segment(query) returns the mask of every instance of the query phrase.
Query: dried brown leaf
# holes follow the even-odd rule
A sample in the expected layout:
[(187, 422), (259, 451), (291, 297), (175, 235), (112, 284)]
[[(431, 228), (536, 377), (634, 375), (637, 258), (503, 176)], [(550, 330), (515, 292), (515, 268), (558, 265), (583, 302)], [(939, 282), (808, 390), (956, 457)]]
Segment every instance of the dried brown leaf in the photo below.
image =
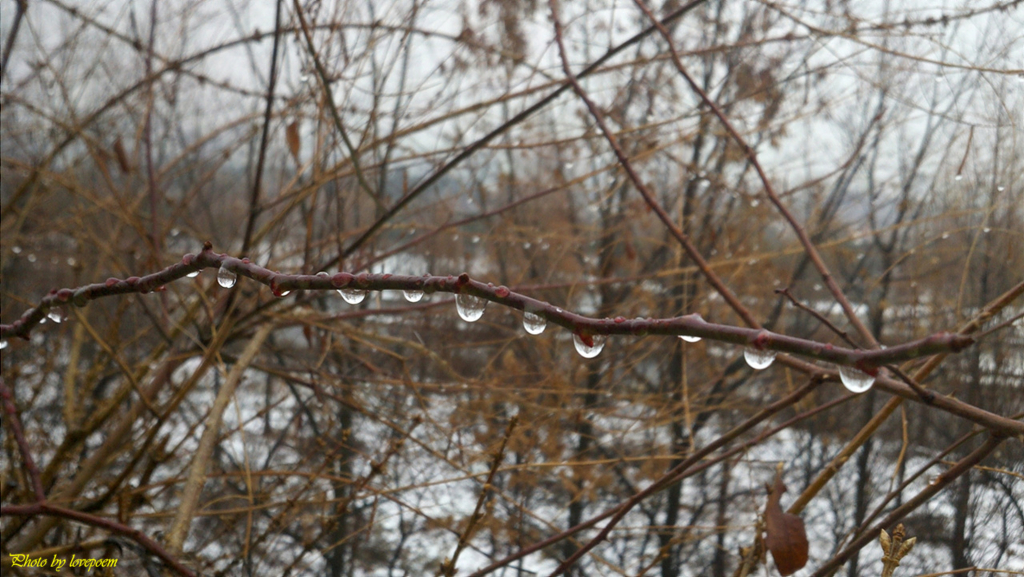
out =
[(127, 152), (119, 135), (113, 145), (115, 156), (122, 173), (127, 174), (132, 171), (132, 167), (128, 157)]
[(299, 164), (299, 156), (301, 144), (299, 136), (299, 121), (297, 120), (289, 124), (286, 128), (286, 140), (288, 148), (296, 163)]
[(784, 512), (780, 503), (781, 496), (786, 490), (779, 470), (776, 475), (774, 483), (769, 489), (768, 499), (764, 515), (766, 527), (766, 534), (765, 543), (770, 552), (781, 575), (786, 576), (794, 573), (807, 564), (809, 547), (804, 523), (800, 517)]

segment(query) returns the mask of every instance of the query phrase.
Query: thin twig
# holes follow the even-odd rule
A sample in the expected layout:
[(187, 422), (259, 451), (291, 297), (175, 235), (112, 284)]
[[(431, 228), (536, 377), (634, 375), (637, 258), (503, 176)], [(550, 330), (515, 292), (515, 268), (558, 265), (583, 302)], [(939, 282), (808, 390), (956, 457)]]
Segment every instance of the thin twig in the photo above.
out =
[[(839, 470), (904, 401), (901, 397), (893, 397), (883, 407), (832, 460), (818, 475), (814, 480), (789, 507), (789, 513), (798, 514), (810, 502)], [(1020, 283), (992, 301), (970, 321), (959, 330), (957, 334), (966, 335), (972, 333), (978, 329), (986, 319), (997, 313), (1010, 304), (1024, 293), (1024, 283)], [(936, 369), (945, 356), (941, 354), (933, 357), (914, 374), (914, 381), (922, 381)], [(942, 396), (933, 399), (933, 407), (955, 400), (948, 397)]]
[(16, 4), (16, 10), (10, 33), (4, 46), (2, 58), (0, 61), (0, 82), (2, 82), (13, 47), (18, 34), (23, 17), (27, 9), (28, 4), (28, 0), (15, 0)]
[(821, 566), (810, 577), (823, 577), (829, 575), (870, 542), (874, 541), (880, 530), (894, 525), (916, 509), (930, 500), (935, 495), (980, 462), (1000, 445), (1006, 438), (1000, 435), (991, 434), (983, 444), (958, 462), (951, 468), (941, 474), (924, 489), (904, 504), (895, 509), (872, 530), (866, 532), (839, 553), (834, 556)]
[[(562, 36), (562, 27), (558, 15), (556, 0), (549, 1), (555, 32), (555, 38), (564, 72), (570, 85), (580, 100), (584, 103), (605, 137), (627, 175), (644, 200), (695, 263), (708, 281), (749, 327), (760, 328), (760, 324), (748, 310), (717, 275), (686, 234), (675, 224), (636, 171), (604, 119), (604, 115), (590, 99), (578, 81), (579, 75), (574, 75), (570, 67)], [(655, 19), (656, 26), (664, 26)]]
[[(147, 176), (147, 185), (150, 208), (150, 232), (152, 247), (152, 263), (159, 263), (162, 252), (162, 235), (160, 231), (158, 194), (157, 180), (153, 157), (152, 120), (155, 103), (155, 79), (147, 85), (146, 98), (146, 107), (143, 130), (143, 143)], [(144, 62), (146, 78), (152, 76), (154, 47), (157, 22), (157, 0), (151, 0), (150, 13), (150, 26)]]
[(1008, 327), (1020, 320), (1024, 317), (1024, 310), (1009, 319), (972, 336), (978, 341), (993, 333)]
[[(821, 314), (796, 299), (791, 293), (788, 287), (781, 289), (776, 289), (774, 293), (783, 295), (795, 306), (811, 315), (849, 344), (855, 348), (860, 349), (861, 347), (847, 335), (848, 334), (837, 327)], [(934, 400), (935, 394), (926, 390), (912, 378), (897, 366), (890, 364), (886, 364), (885, 367), (892, 372), (916, 392), (922, 401), (929, 405)]]
[(578, 550), (570, 559), (566, 559), (552, 575), (556, 575), (563, 571), (594, 546), (631, 510), (642, 501), (687, 476), (689, 468), (699, 464), (706, 456), (723, 447), (761, 422), (780, 411), (793, 405), (817, 388), (820, 383), (819, 379), (809, 379), (806, 383), (785, 397), (763, 408), (757, 413), (686, 458), (647, 488), (635, 494), (628, 500), (576, 526), (520, 550), (516, 553), (473, 573), (468, 577), (481, 577), (520, 558), (559, 542), (606, 519), (610, 519), (599, 535)]
[(3, 403), (3, 411), (8, 416), (5, 420), (13, 435), (22, 457), (22, 462), (32, 487), (34, 496), (37, 502), (44, 502), (46, 497), (39, 470), (34, 460), (25, 436), (19, 413), (17, 409), (12, 391), (8, 388), (2, 376), (0, 376), (0, 397)]
[(293, 0), (293, 6), (305, 39), (310, 57), (314, 65), (323, 90), (328, 108), (330, 110), (335, 127), (349, 153), (349, 158), (359, 186), (374, 202), (382, 213), (386, 208), (378, 194), (384, 191), (379, 191), (375, 193), (365, 177), (361, 167), (359, 158), (360, 152), (353, 144), (346, 131), (336, 104), (331, 86), (331, 80), (326, 70), (318, 57), (311, 33), (300, 4), (299, 0)]
[(0, 398), (3, 402), (3, 409), (7, 416), (5, 420), (13, 435), (22, 457), (22, 461), (31, 483), (36, 502), (28, 505), (12, 505), (0, 507), (0, 516), (18, 516), (25, 517), (46, 516), (70, 519), (128, 537), (156, 556), (181, 575), (188, 577), (195, 577), (194, 573), (182, 564), (157, 543), (139, 531), (113, 521), (93, 515), (56, 506), (47, 502), (40, 475), (28, 445), (17, 409), (14, 403), (13, 394), (0, 376)]
[(642, 0), (634, 0), (637, 5), (655, 25), (666, 42), (672, 57), (672, 62), (691, 88), (712, 111), (730, 135), (743, 150), (745, 155), (757, 173), (771, 202), (788, 222), (797, 236), (807, 255), (821, 276), (836, 300), (840, 305), (849, 321), (856, 329), (861, 338), (875, 348), (879, 346), (873, 335), (856, 314), (851, 304), (836, 282), (802, 225), (782, 203), (759, 160), (755, 151), (746, 141), (717, 104), (688, 73), (676, 50), (670, 33), (657, 19)]
[(281, 33), (281, 17), (283, 0), (276, 0), (274, 36), (271, 57), (270, 73), (268, 84), (262, 131), (255, 175), (249, 203), (249, 214), (243, 239), (241, 254), (247, 254), (251, 242), (256, 220), (260, 211), (260, 200), (265, 162), (267, 153), (275, 90), (277, 81), (278, 56)]
[[(906, 477), (900, 485), (887, 493), (885, 497), (879, 502), (871, 513), (866, 516), (860, 526), (852, 533), (854, 539), (870, 530), (870, 524), (883, 513), (888, 504), (901, 495), (903, 491), (933, 467), (943, 461), (945, 457), (973, 438), (986, 432), (979, 428), (963, 435), (921, 466), (914, 472)], [(844, 543), (840, 542), (840, 546)]]
[(160, 559), (165, 565), (184, 577), (196, 577), (196, 573), (183, 564), (158, 543), (141, 532), (118, 522), (91, 514), (64, 508), (45, 502), (26, 505), (15, 505), (0, 507), (0, 516), (10, 516), (35, 517), (39, 516), (61, 518), (78, 522), (126, 537), (137, 543), (144, 549)]
[(863, 348), (857, 342), (850, 338), (847, 332), (840, 329), (825, 317), (810, 307), (799, 301), (790, 291), (789, 286), (781, 289), (775, 289), (775, 293), (785, 296), (791, 304), (809, 314), (850, 345), (855, 348)]
[(454, 577), (459, 556), (466, 546), (473, 535), (475, 528), (482, 516), (481, 512), (488, 496), (493, 488), (493, 480), (504, 458), (507, 443), (518, 422), (514, 415), (509, 421), (506, 430), (499, 447), (493, 454), (491, 465), (486, 479), (480, 491), (477, 502), (465, 528), (460, 535), (458, 543), (452, 557), (443, 562), (437, 574), (449, 577)]
[[(446, 174), (486, 145), (495, 138), (523, 121), (552, 102), (569, 89), (571, 83), (567, 82), (534, 104), (528, 107), (470, 145), (432, 174), (414, 187), (370, 226), (364, 233), (345, 249), (343, 253), (324, 266), (331, 266), (353, 254), (388, 221), (412, 201), (436, 183)], [(620, 52), (651, 34), (655, 30), (655, 26), (650, 26), (611, 49), (580, 72), (576, 78), (584, 78), (599, 69), (602, 65)], [(708, 0), (692, 0), (662, 18), (661, 23), (666, 26)]]

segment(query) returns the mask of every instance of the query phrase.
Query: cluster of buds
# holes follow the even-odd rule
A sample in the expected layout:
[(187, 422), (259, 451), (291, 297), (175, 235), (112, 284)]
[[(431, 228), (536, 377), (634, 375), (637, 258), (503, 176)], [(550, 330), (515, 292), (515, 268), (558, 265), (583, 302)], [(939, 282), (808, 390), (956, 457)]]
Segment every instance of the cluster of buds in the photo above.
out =
[(882, 577), (891, 577), (899, 566), (901, 559), (911, 551), (916, 543), (916, 537), (904, 541), (905, 533), (904, 525), (900, 524), (894, 529), (892, 537), (882, 528), (879, 539), (884, 556), (882, 557), (883, 565)]

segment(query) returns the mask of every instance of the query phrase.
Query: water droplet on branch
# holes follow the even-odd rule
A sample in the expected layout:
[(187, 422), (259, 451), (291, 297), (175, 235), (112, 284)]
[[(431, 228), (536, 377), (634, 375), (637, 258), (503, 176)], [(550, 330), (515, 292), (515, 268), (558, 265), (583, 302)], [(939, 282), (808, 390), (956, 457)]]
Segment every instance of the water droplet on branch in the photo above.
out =
[(602, 351), (605, 344), (606, 339), (605, 335), (589, 335), (588, 337), (590, 344), (584, 341), (583, 337), (577, 333), (573, 333), (573, 339), (574, 345), (578, 353), (585, 358), (594, 358)]
[(48, 318), (54, 322), (59, 324), (60, 323), (67, 319), (67, 314), (63, 307), (59, 306), (52, 306), (47, 315)]
[(863, 393), (870, 389), (876, 378), (868, 374), (855, 368), (847, 366), (839, 366), (840, 377), (843, 384), (848, 390), (854, 393)]
[(773, 362), (777, 353), (773, 350), (763, 350), (751, 347), (746, 347), (744, 351), (744, 357), (748, 365), (755, 370), (762, 370), (770, 366)]
[(8, 345), (8, 341), (4, 340), (0, 340), (0, 350), (6, 349)]
[(361, 289), (349, 288), (337, 289), (337, 291), (348, 304), (355, 305), (361, 303), (365, 298), (367, 294), (367, 291)]
[(195, 278), (199, 275), (201, 271), (197, 270), (198, 271), (193, 271), (187, 274), (186, 277), (189, 278)]
[(222, 265), (219, 269), (217, 275), (217, 283), (224, 288), (231, 288), (236, 284), (237, 278), (237, 274)]
[(419, 302), (424, 296), (424, 292), (420, 290), (403, 290), (404, 297), (408, 302), (413, 303)]
[(456, 305), (457, 311), (460, 317), (467, 322), (475, 322), (483, 316), (488, 300), (468, 294), (458, 294), (456, 297)]
[(695, 343), (700, 341), (701, 337), (686, 335), (679, 335), (679, 338), (688, 343)]
[(523, 325), (526, 332), (532, 335), (539, 335), (546, 329), (547, 321), (544, 317), (530, 312), (524, 312), (523, 319)]

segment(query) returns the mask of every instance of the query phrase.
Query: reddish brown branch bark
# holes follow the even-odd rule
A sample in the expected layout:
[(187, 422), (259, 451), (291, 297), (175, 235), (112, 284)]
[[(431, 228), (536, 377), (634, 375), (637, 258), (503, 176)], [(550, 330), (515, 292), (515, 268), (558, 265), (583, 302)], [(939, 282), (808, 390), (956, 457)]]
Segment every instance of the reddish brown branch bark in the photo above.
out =
[(149, 275), (124, 279), (111, 278), (104, 283), (96, 283), (72, 289), (55, 289), (14, 323), (0, 326), (0, 338), (28, 337), (32, 328), (40, 323), (49, 311), (58, 306), (85, 306), (89, 301), (116, 295), (161, 291), (169, 283), (206, 268), (225, 269), (269, 286), (275, 295), (284, 296), (294, 291), (351, 289), (372, 291), (420, 290), (427, 293), (442, 292), (473, 295), (507, 307), (530, 312), (576, 333), (588, 335), (688, 335), (721, 342), (789, 353), (840, 365), (855, 366), (872, 373), (880, 365), (942, 353), (959, 352), (975, 342), (970, 336), (942, 333), (882, 350), (864, 351), (793, 337), (755, 328), (745, 328), (706, 322), (697, 314), (661, 319), (591, 318), (564, 310), (554, 305), (513, 291), (509, 288), (473, 280), (467, 274), (440, 276), (431, 275), (419, 276), (362, 273), (354, 275), (349, 273), (310, 275), (289, 275), (270, 270), (243, 259), (213, 252), (208, 242), (198, 255), (186, 254), (181, 262)]
[(13, 505), (0, 508), (0, 516), (41, 516), (62, 518), (78, 522), (123, 536), (136, 542), (147, 551), (160, 559), (165, 565), (184, 577), (195, 577), (196, 573), (184, 565), (166, 551), (163, 547), (140, 531), (117, 522), (94, 515), (56, 506), (44, 501), (26, 505)]
[(40, 502), (45, 500), (45, 492), (43, 487), (39, 470), (32, 455), (27, 442), (12, 391), (7, 387), (4, 379), (0, 375), (0, 397), (3, 403), (3, 411), (6, 415), (5, 421), (15, 439), (17, 445), (22, 458), (22, 462), (32, 487), (35, 499)]

